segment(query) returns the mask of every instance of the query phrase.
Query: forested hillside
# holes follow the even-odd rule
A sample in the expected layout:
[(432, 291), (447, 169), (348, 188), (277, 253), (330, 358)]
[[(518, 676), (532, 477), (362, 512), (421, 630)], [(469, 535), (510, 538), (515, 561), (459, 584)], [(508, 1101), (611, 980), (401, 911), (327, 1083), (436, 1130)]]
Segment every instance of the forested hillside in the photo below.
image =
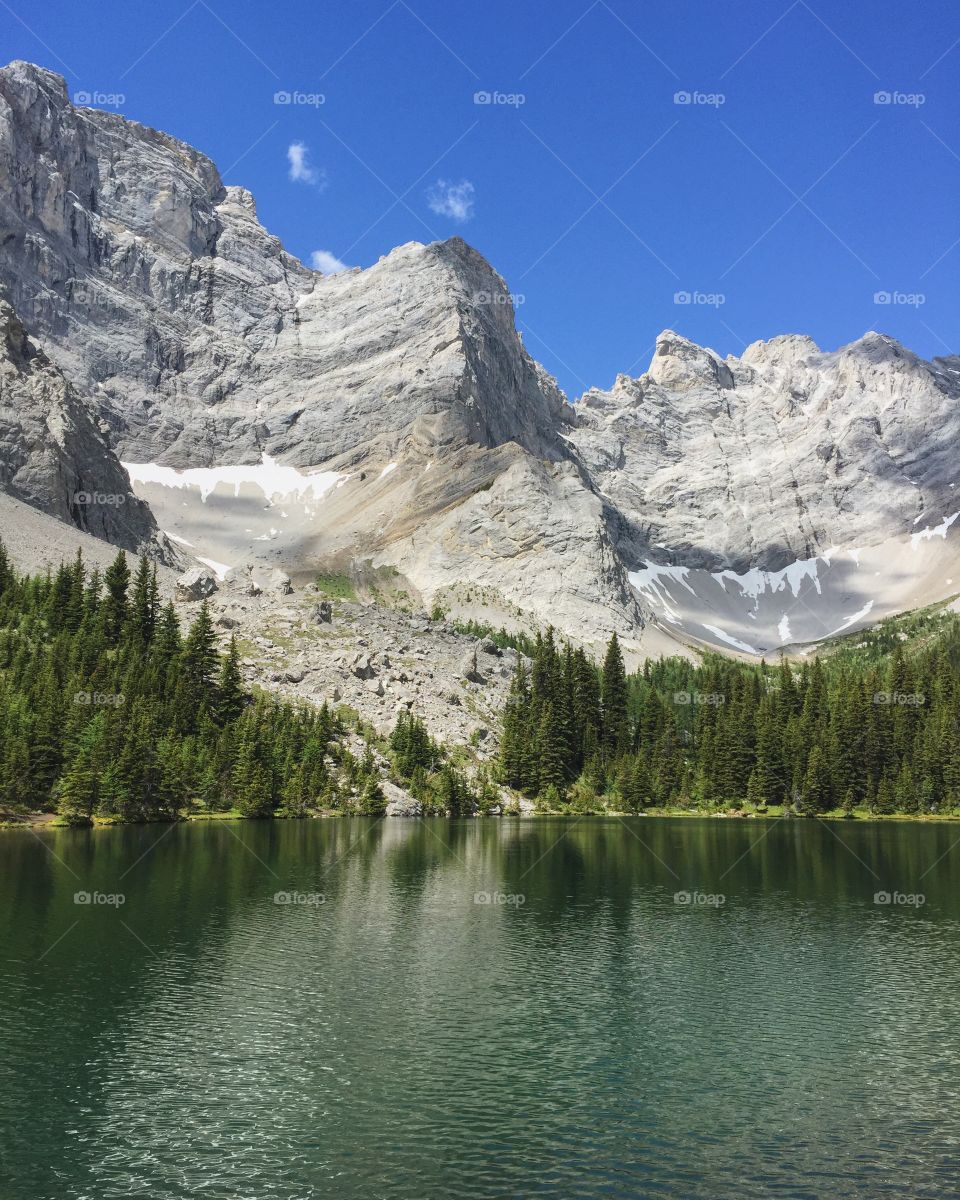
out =
[(339, 745), (340, 723), (328, 710), (279, 704), (264, 696), (252, 697), (243, 689), (235, 641), (225, 656), (218, 653), (213, 625), (205, 605), (184, 637), (172, 604), (160, 605), (154, 568), (142, 558), (133, 577), (122, 550), (104, 575), (88, 574), (81, 557), (47, 577), (17, 577), (0, 543), (0, 813), (55, 808), (71, 823), (87, 824), (93, 816), (129, 821), (176, 819), (185, 812), (234, 810), (246, 816), (298, 815), (321, 804), (383, 811), (379, 787), (364, 788), (371, 771)]
[(960, 621), (956, 617), (921, 616), (879, 628), (833, 656), (809, 662), (749, 665), (712, 655), (699, 667), (677, 658), (646, 663), (642, 673), (628, 678), (616, 638), (612, 639), (601, 671), (579, 650), (557, 645), (551, 633), (537, 640), (530, 666), (519, 665), (505, 713), (501, 758), (504, 781), (553, 808), (567, 803), (587, 811), (603, 805), (638, 811), (652, 807), (725, 808), (784, 806), (801, 815), (864, 809), (872, 813), (932, 813), (960, 807)]

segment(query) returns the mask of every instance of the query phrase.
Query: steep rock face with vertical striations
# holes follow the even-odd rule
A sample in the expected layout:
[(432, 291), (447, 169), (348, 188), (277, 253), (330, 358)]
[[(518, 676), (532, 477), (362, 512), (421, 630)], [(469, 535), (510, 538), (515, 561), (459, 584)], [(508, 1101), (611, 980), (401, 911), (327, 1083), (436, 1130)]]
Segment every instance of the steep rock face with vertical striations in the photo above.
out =
[(305, 268), (260, 227), (250, 193), (223, 185), (213, 162), (180, 142), (111, 113), (71, 106), (61, 77), (18, 62), (0, 71), (0, 207), (4, 236), (1, 273), (15, 308), (31, 332), (42, 338), (77, 383), (86, 387), (113, 425), (115, 443), (125, 457), (193, 467), (225, 460), (258, 461), (262, 452), (307, 466), (365, 446), (374, 438), (393, 443), (413, 425), (439, 418), (438, 437), (493, 446), (512, 440), (544, 458), (557, 455), (556, 426), (563, 421), (562, 396), (519, 345), (505, 285), (484, 259), (461, 241), (400, 247), (368, 270), (327, 277)]
[(156, 543), (157, 529), (149, 508), (132, 493), (128, 476), (108, 446), (88, 411), (59, 371), (27, 336), (9, 304), (0, 300), (0, 490), (86, 532), (134, 551), (153, 542), (152, 551), (159, 554), (162, 547)]

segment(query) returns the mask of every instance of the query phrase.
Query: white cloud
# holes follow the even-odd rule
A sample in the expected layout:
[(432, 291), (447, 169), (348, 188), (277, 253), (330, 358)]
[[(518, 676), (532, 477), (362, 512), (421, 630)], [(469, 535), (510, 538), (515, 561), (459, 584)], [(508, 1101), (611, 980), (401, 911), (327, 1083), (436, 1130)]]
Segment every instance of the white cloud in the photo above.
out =
[(311, 256), (311, 263), (314, 269), (319, 271), (326, 275), (334, 274), (350, 269), (348, 265), (341, 261), (333, 254), (326, 250), (314, 250)]
[(465, 179), (455, 183), (440, 179), (427, 194), (430, 210), (437, 214), (448, 217), (458, 222), (466, 222), (472, 218), (474, 202), (474, 185)]
[(321, 188), (326, 186), (325, 173), (309, 165), (309, 149), (301, 142), (294, 142), (289, 145), (287, 152), (289, 167), (289, 177), (291, 181), (320, 185)]

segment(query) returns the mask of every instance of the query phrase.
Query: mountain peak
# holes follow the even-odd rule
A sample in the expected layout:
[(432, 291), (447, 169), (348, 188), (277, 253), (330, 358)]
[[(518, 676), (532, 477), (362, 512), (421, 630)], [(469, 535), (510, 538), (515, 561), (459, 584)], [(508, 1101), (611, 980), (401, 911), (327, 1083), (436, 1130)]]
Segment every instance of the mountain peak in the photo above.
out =
[(0, 77), (23, 87), (39, 89), (65, 107), (70, 102), (66, 81), (64, 76), (25, 60), (13, 60), (0, 70)]
[(654, 354), (646, 375), (655, 382), (679, 392), (685, 392), (706, 384), (724, 388), (732, 387), (732, 378), (728, 367), (712, 349), (702, 347), (672, 330), (666, 329), (658, 336)]
[(822, 352), (814, 339), (806, 335), (796, 334), (783, 334), (764, 340), (758, 340), (749, 345), (740, 356), (740, 361), (752, 365), (768, 365), (795, 364)]

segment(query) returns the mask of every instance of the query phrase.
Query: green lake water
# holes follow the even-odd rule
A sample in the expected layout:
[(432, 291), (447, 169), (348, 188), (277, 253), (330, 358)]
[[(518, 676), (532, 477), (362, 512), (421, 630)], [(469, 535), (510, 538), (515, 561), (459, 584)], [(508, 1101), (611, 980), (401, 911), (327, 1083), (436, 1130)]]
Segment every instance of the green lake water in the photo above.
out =
[(410, 1198), (617, 1197), (739, 1198), (946, 1197), (960, 1185), (960, 825), (572, 818), (536, 820), (224, 823), (0, 834), (0, 1196), (7, 1200)]

